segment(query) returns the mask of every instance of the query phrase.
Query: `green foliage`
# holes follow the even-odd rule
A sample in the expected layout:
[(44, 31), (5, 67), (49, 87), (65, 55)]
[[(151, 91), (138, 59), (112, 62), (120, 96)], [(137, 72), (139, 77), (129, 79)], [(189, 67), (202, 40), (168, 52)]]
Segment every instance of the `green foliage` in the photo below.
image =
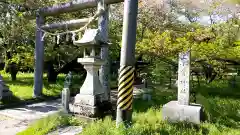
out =
[(109, 48), (110, 51), (109, 52), (110, 58), (113, 60), (117, 60), (119, 58), (120, 54), (120, 51), (121, 47), (120, 49), (121, 44), (122, 32), (121, 33), (122, 29), (121, 26), (122, 26), (121, 22), (120, 22), (116, 20), (112, 20), (108, 23), (110, 24), (109, 29), (109, 38), (111, 43), (112, 43)]
[(172, 67), (172, 65), (166, 63), (161, 61), (155, 61), (155, 63), (150, 66), (149, 66), (148, 70), (149, 72), (149, 76), (148, 74), (149, 79), (153, 80), (162, 84), (164, 84), (166, 81), (167, 80), (168, 82), (169, 78), (173, 77), (174, 73), (173, 73), (174, 71)]

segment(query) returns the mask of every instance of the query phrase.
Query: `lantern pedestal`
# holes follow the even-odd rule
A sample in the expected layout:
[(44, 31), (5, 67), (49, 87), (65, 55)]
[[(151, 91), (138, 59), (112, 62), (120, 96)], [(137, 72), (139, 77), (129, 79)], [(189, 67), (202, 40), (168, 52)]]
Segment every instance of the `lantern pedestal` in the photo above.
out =
[(91, 117), (95, 116), (98, 112), (98, 110), (97, 105), (101, 103), (104, 99), (104, 90), (100, 82), (98, 75), (98, 71), (101, 66), (102, 64), (103, 66), (104, 61), (100, 59), (92, 57), (87, 57), (89, 58), (79, 58), (78, 61), (79, 63), (83, 64), (87, 72), (87, 75), (85, 80), (81, 88), (80, 89), (80, 93), (75, 96), (73, 105), (74, 107), (73, 112), (78, 114), (87, 116)]

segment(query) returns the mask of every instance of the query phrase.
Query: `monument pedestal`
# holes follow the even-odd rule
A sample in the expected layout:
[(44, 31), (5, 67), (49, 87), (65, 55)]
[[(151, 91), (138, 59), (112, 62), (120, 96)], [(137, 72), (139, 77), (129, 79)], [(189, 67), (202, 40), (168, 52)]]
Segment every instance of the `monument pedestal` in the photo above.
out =
[(70, 110), (72, 113), (84, 116), (90, 117), (94, 117), (98, 116), (99, 112), (97, 106), (93, 106), (80, 103), (73, 103), (75, 104), (70, 104), (69, 109), (70, 107)]
[(169, 102), (163, 106), (162, 113), (164, 121), (165, 120), (169, 120), (167, 121), (174, 122), (185, 121), (197, 124), (201, 124), (200, 123), (203, 117), (202, 106), (198, 104), (182, 105), (179, 104), (178, 101), (171, 101)]

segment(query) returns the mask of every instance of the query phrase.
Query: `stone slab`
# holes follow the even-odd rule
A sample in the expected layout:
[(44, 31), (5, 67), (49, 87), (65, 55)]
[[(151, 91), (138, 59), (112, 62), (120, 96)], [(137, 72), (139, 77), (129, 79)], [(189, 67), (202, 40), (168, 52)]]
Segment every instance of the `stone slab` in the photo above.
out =
[(81, 104), (95, 106), (97, 102), (96, 96), (91, 95), (87, 95), (77, 94), (74, 99), (74, 104)]
[(26, 120), (30, 121), (39, 119), (43, 117), (45, 117), (51, 114), (58, 112), (61, 107), (61, 99), (57, 99), (59, 100), (45, 102), (39, 103), (23, 106), (22, 106), (15, 108), (0, 110), (0, 115), (2, 115), (13, 118), (19, 120)]
[(47, 134), (48, 135), (77, 135), (81, 133), (83, 129), (81, 126), (71, 126), (67, 127), (63, 127), (58, 129), (57, 130)]
[(177, 102), (179, 101), (171, 101), (169, 102), (163, 106), (162, 113), (163, 119), (172, 122), (186, 121), (197, 124), (201, 124), (200, 123), (202, 119), (202, 109), (201, 105), (196, 104), (188, 105), (181, 105)]

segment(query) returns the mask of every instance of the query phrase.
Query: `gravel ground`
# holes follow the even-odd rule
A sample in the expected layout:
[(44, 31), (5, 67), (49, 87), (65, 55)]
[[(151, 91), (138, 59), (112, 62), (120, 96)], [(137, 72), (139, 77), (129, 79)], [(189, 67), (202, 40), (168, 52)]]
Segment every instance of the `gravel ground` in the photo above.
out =
[(18, 120), (11, 118), (1, 115), (0, 116), (0, 135), (15, 135), (19, 132), (24, 130), (25, 129), (26, 129), (30, 122), (28, 121)]

